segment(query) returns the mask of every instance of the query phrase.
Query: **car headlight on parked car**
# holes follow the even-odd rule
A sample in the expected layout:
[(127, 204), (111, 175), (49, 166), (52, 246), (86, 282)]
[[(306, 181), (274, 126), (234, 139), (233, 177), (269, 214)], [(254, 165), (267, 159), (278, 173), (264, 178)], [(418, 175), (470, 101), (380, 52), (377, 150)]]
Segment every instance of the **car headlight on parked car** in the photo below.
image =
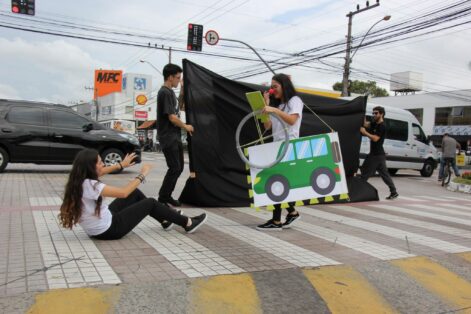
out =
[(126, 139), (131, 143), (135, 145), (140, 145), (138, 139), (134, 136), (130, 134), (125, 134), (119, 133), (120, 136)]

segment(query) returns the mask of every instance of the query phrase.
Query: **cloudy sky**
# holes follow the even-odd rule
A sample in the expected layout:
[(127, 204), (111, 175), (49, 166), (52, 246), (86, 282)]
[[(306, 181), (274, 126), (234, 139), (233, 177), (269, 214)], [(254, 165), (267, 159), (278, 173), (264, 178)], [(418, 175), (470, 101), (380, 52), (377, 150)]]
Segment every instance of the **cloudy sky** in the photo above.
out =
[[(119, 38), (112, 34), (85, 32), (83, 26), (150, 36), (151, 38), (120, 36), (119, 40), (142, 44), (171, 46), (180, 49), (186, 49), (187, 23), (204, 24), (205, 31), (213, 28), (224, 38), (243, 40), (260, 50), (267, 60), (291, 60), (290, 54), (343, 40), (347, 31), (346, 13), (356, 10), (356, 5), (365, 6), (365, 2), (346, 0), (271, 0), (212, 0), (132, 1), (112, 0), (94, 1), (90, 0), (74, 1), (36, 0), (36, 16), (31, 18), (10, 13), (10, 1), (0, 0), (0, 24), (32, 26), (36, 29), (68, 32), (73, 35), (80, 35)], [(8, 98), (50, 101), (68, 104), (91, 99), (92, 92), (84, 88), (93, 84), (94, 69), (121, 69), (127, 72), (151, 74), (155, 77), (154, 88), (162, 84), (162, 79), (153, 68), (138, 61), (143, 58), (160, 69), (168, 62), (168, 51), (126, 46), (60, 37), (0, 27), (0, 98)], [(471, 23), (424, 36), (376, 47), (359, 49), (352, 62), (353, 72), (351, 79), (374, 80), (379, 76), (378, 84), (389, 90), (387, 79), (393, 72), (414, 71), (423, 73), (423, 89), (430, 92), (471, 88)], [(374, 29), (379, 29), (395, 23), (421, 17), (424, 13), (455, 4), (460, 1), (426, 0), (383, 0), (380, 6), (355, 16), (353, 20), (353, 36), (359, 38), (376, 22), (386, 15), (392, 15), (391, 21), (382, 21)], [(291, 67), (281, 71), (291, 75), (296, 85), (330, 89), (334, 82), (342, 80), (343, 53), (309, 63), (307, 67)], [(229, 77), (260, 67), (260, 63), (177, 52), (172, 52), (172, 63), (181, 64), (181, 59), (187, 58), (216, 72)], [(203, 46), (203, 52), (221, 54), (256, 59), (250, 51), (236, 48), (237, 44), (223, 43), (227, 46)], [(256, 83), (268, 82), (271, 77), (270, 72), (244, 79)], [(76, 28), (60, 28), (64, 22)], [(468, 16), (458, 22), (470, 21)], [(43, 24), (35, 24), (38, 19)]]

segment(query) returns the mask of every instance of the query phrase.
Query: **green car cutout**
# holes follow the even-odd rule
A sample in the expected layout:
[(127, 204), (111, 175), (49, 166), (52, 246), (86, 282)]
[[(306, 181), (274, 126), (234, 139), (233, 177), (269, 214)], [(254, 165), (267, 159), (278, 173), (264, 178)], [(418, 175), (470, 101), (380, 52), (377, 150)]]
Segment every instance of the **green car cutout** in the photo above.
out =
[[(333, 191), (337, 182), (341, 181), (340, 170), (338, 164), (341, 160), (341, 156), (338, 142), (331, 142), (328, 134), (322, 134), (290, 140), (288, 149), (283, 159), (277, 164), (270, 168), (264, 169), (257, 174), (254, 183), (254, 189), (257, 194), (266, 194), (273, 202), (282, 202), (288, 195), (291, 189), (307, 187), (311, 186), (315, 192), (321, 195), (327, 195)], [(283, 143), (278, 150), (278, 156), (283, 150)]]

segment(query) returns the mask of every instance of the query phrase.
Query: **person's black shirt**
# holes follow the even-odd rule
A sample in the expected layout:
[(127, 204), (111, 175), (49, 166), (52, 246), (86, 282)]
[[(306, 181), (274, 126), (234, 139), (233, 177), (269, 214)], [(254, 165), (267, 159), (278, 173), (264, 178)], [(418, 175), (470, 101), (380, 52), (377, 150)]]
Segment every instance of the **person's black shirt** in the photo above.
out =
[(372, 122), (370, 127), (368, 131), (373, 135), (377, 135), (381, 138), (376, 142), (375, 143), (372, 139), (370, 142), (370, 155), (385, 155), (385, 152), (383, 147), (384, 139), (386, 135), (386, 129), (384, 123), (380, 123), (378, 124), (374, 122)]
[(169, 115), (172, 114), (179, 116), (179, 108), (178, 108), (176, 96), (173, 90), (167, 87), (162, 86), (159, 91), (157, 97), (157, 134), (162, 150), (172, 145), (181, 141), (181, 132), (180, 128), (174, 125), (169, 119)]

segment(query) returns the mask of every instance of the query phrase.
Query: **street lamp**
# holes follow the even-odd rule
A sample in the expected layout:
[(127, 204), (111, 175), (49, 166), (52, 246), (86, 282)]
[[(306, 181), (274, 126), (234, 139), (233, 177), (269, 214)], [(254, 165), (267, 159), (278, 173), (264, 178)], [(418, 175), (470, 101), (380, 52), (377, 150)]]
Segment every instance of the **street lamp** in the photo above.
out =
[[(373, 24), (363, 37), (360, 43), (356, 48), (352, 55), (351, 52), (351, 39), (352, 19), (354, 15), (358, 13), (374, 7), (375, 6), (367, 7), (367, 8), (359, 10), (355, 12), (351, 12), (346, 16), (350, 18), (349, 19), (347, 39), (347, 45), (345, 61), (343, 77), (342, 86), (342, 92), (341, 96), (343, 97), (348, 96), (348, 86), (349, 82), (350, 66), (351, 60), (358, 50), (362, 44), (366, 37), (373, 28), (375, 26), (382, 21), (388, 21), (391, 17), (390, 15), (386, 15), (380, 20)], [(376, 4), (379, 5), (379, 3)]]
[(380, 20), (373, 24), (363, 37), (359, 45), (358, 45), (353, 53), (350, 58), (350, 63), (351, 61), (358, 50), (361, 46), (365, 39), (369, 33), (374, 27), (375, 26), (384, 20), (385, 21), (386, 21), (390, 20), (391, 16), (392, 15), (386, 15)]
[(153, 64), (146, 60), (140, 60), (141, 63), (146, 63), (148, 64), (153, 68), (160, 74), (163, 75), (161, 71), (153, 65)]

